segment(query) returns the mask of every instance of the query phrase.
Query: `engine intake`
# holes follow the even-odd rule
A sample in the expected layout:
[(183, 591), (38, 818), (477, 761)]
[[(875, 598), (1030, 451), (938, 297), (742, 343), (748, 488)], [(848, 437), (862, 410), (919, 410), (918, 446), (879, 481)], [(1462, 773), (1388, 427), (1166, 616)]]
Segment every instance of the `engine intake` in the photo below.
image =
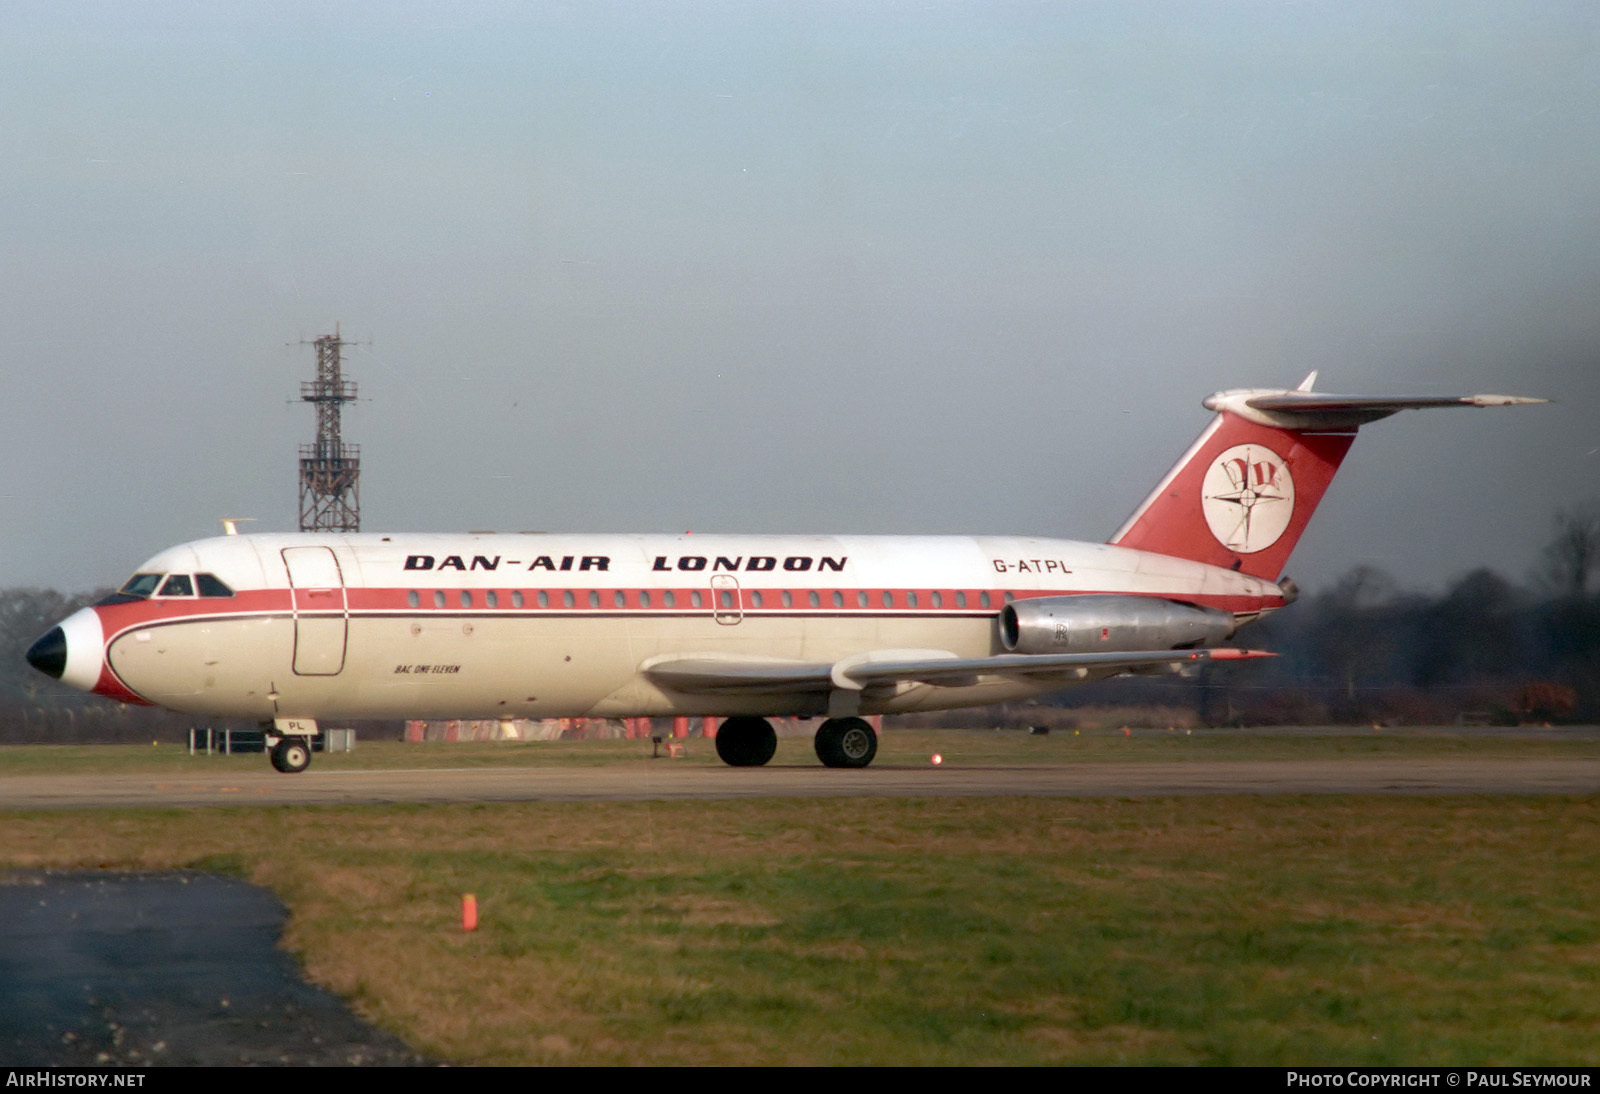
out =
[(1120, 595), (1085, 595), (1028, 599), (1007, 604), (999, 614), (1000, 640), (1006, 651), (1027, 654), (1109, 652), (1195, 648), (1214, 644), (1229, 638), (1237, 628), (1232, 614), (1212, 608), (1155, 598)]

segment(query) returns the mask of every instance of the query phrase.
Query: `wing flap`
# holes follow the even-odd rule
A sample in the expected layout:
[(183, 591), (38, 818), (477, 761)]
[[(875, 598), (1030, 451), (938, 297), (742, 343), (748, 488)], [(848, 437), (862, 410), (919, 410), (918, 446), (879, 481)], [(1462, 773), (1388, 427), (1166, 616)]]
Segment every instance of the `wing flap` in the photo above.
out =
[(821, 692), (843, 687), (857, 691), (907, 682), (949, 687), (970, 686), (981, 676), (1007, 676), (1081, 678), (1091, 672), (1113, 671), (1277, 656), (1263, 650), (1215, 649), (1056, 654), (1010, 654), (967, 659), (934, 651), (877, 651), (835, 663), (730, 658), (712, 655), (658, 658), (641, 666), (642, 673), (659, 686), (675, 691), (700, 694), (741, 694)]
[(1090, 671), (1127, 670), (1171, 664), (1191, 664), (1214, 660), (1234, 660), (1276, 656), (1264, 650), (1178, 650), (1059, 654), (1009, 654), (978, 658), (872, 662), (846, 669), (846, 676), (866, 687), (905, 680), (944, 686), (961, 686), (980, 675), (1073, 677)]
[(688, 656), (653, 660), (640, 667), (643, 674), (659, 686), (675, 691), (708, 694), (821, 691), (831, 688), (831, 664), (761, 659), (738, 660), (720, 656)]

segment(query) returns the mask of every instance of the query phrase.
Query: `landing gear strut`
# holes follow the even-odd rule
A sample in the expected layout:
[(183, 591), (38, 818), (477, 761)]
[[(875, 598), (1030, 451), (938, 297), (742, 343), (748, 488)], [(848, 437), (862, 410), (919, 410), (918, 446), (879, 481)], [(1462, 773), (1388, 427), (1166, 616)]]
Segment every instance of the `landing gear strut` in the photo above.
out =
[(870, 724), (858, 717), (827, 719), (819, 726), (814, 739), (814, 747), (819, 758), (826, 767), (859, 768), (868, 766), (875, 756), (877, 748), (877, 735)]
[(764, 718), (748, 716), (726, 718), (718, 728), (715, 744), (719, 758), (731, 766), (761, 766), (771, 760), (776, 750), (776, 734), (770, 723)]

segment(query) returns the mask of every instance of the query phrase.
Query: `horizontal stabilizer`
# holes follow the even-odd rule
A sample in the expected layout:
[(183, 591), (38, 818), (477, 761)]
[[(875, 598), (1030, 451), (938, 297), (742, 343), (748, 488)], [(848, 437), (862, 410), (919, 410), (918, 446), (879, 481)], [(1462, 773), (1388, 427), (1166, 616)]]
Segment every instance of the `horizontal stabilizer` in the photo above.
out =
[(1250, 389), (1219, 392), (1204, 400), (1204, 405), (1216, 411), (1230, 411), (1258, 424), (1294, 430), (1326, 430), (1353, 429), (1404, 410), (1458, 407), (1497, 407), (1546, 403), (1545, 399), (1498, 394), (1479, 394), (1452, 396), (1408, 395), (1343, 395), (1311, 391), (1304, 387), (1292, 391)]
[(1548, 400), (1530, 397), (1489, 394), (1457, 396), (1359, 396), (1295, 392), (1274, 396), (1264, 396), (1248, 400), (1248, 404), (1259, 409), (1273, 410), (1370, 409), (1385, 409), (1392, 413), (1400, 410), (1432, 407), (1461, 406), (1484, 407), (1544, 403)]

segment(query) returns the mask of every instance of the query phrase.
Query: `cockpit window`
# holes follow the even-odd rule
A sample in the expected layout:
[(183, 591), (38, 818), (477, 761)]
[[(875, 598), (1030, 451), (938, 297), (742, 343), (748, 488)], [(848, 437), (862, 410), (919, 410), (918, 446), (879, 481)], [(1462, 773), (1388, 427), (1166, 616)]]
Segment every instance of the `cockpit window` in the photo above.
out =
[(155, 573), (141, 573), (133, 576), (119, 591), (120, 595), (139, 598), (147, 598), (153, 593), (159, 584), (163, 575)]
[(193, 596), (193, 584), (189, 575), (179, 574), (174, 574), (169, 576), (162, 586), (158, 595), (165, 596)]
[(214, 575), (209, 573), (198, 573), (195, 577), (198, 592), (201, 597), (230, 597), (234, 595), (233, 590)]

